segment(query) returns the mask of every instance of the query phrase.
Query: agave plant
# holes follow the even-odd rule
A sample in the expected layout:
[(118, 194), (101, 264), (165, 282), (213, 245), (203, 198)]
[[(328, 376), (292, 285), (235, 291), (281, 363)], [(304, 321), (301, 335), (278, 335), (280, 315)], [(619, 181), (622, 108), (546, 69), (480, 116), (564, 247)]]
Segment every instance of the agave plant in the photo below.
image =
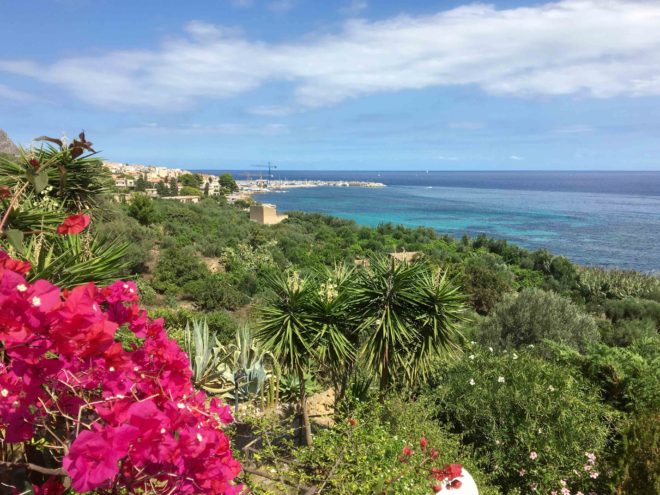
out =
[(218, 386), (223, 387), (222, 379), (223, 375), (220, 366), (226, 351), (216, 338), (211, 333), (206, 319), (201, 320), (193, 319), (187, 322), (184, 332), (184, 344), (185, 350), (189, 357), (191, 369), (193, 373), (193, 380), (196, 386), (212, 391), (222, 392), (222, 388), (218, 389)]
[[(261, 398), (262, 406), (266, 405), (266, 393), (268, 393), (268, 404), (273, 405), (277, 400), (279, 393), (278, 385), (280, 372), (279, 366), (271, 354), (260, 347), (254, 339), (250, 326), (244, 325), (237, 330), (236, 341), (229, 349), (220, 367), (224, 381), (233, 386), (233, 392), (231, 396), (235, 404), (258, 397)], [(270, 362), (270, 369), (266, 366)]]
[[(189, 356), (195, 384), (209, 392), (234, 401), (235, 407), (241, 402), (260, 398), (262, 407), (271, 407), (276, 404), (279, 396), (279, 365), (272, 359), (272, 355), (259, 347), (253, 339), (250, 328), (246, 325), (238, 329), (236, 336), (236, 342), (226, 346), (221, 344), (216, 337), (211, 334), (206, 320), (194, 319), (187, 323), (184, 332), (185, 349)], [(266, 365), (270, 361), (270, 370)]]

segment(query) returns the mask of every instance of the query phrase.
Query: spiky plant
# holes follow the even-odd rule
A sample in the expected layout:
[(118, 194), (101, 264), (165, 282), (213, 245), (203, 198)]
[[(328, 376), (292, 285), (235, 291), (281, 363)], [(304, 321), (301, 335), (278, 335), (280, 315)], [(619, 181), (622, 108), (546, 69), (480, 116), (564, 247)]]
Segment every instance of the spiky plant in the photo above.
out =
[(265, 349), (269, 350), (285, 370), (299, 376), (299, 404), (302, 417), (306, 444), (311, 446), (312, 440), (311, 428), (306, 405), (307, 399), (304, 376), (314, 355), (313, 347), (315, 336), (310, 302), (314, 285), (309, 277), (301, 277), (296, 273), (282, 273), (278, 272), (267, 276), (267, 286), (272, 293), (268, 304), (261, 308), (259, 327), (256, 336)]
[(357, 272), (356, 284), (351, 289), (352, 310), (360, 321), (359, 329), (362, 336), (361, 356), (367, 369), (378, 379), (381, 392), (385, 392), (401, 375), (410, 381), (426, 373), (433, 359), (452, 345), (457, 325), (462, 318), (464, 308), (461, 295), (451, 282), (424, 262), (399, 262), (381, 257), (371, 259), (369, 266)]
[(187, 321), (184, 333), (184, 346), (190, 360), (190, 366), (193, 373), (193, 379), (196, 386), (204, 388), (215, 385), (221, 380), (222, 374), (220, 367), (224, 353), (222, 347), (215, 336), (211, 334), (208, 324), (206, 319), (192, 319), (192, 321)]
[(349, 378), (352, 374), (356, 360), (356, 350), (358, 346), (358, 334), (357, 330), (358, 322), (350, 310), (351, 304), (351, 298), (349, 290), (354, 280), (354, 269), (344, 264), (338, 264), (333, 268), (325, 267), (316, 272), (313, 280), (314, 286), (310, 292), (310, 317), (314, 335), (312, 343), (317, 361), (328, 370), (331, 376), (335, 390), (335, 398), (337, 402), (341, 400), (345, 394)]
[(103, 284), (122, 275), (126, 266), (123, 257), (129, 244), (114, 240), (97, 238), (93, 233), (87, 232), (79, 236), (57, 235), (56, 228), (67, 215), (96, 207), (103, 193), (107, 191), (107, 175), (98, 159), (91, 157), (96, 154), (82, 132), (78, 139), (67, 145), (60, 140), (48, 138), (39, 138), (53, 143), (44, 147), (27, 150), (21, 149), (18, 158), (0, 157), (0, 186), (5, 191), (0, 200), (0, 248), (19, 258), (30, 262), (32, 266), (29, 276), (33, 279), (44, 278), (65, 287), (92, 281)]

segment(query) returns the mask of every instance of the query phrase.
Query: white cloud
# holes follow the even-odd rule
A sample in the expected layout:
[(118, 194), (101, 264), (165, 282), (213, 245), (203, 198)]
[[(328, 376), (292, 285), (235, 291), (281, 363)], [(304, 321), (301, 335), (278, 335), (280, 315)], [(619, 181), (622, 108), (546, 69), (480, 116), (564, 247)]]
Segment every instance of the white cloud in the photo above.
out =
[[(274, 82), (292, 84), (292, 103), (300, 107), (318, 107), (369, 94), (445, 86), (470, 85), (488, 93), (520, 97), (568, 95), (603, 98), (618, 96), (660, 96), (660, 2), (637, 0), (566, 0), (539, 6), (501, 9), (478, 3), (424, 16), (400, 16), (380, 21), (348, 20), (338, 32), (273, 44), (248, 39), (237, 31), (194, 21), (186, 26), (187, 36), (165, 40), (157, 50), (124, 50), (93, 56), (63, 58), (50, 65), (38, 65), (28, 60), (0, 60), (0, 70), (22, 75), (67, 88), (87, 103), (118, 110), (138, 106), (167, 111), (190, 107), (201, 100), (232, 97)], [(281, 8), (294, 5), (290, 0), (274, 2)]]
[(0, 100), (6, 99), (15, 102), (32, 101), (38, 99), (33, 95), (23, 91), (17, 90), (3, 84), (0, 84)]
[(167, 125), (160, 125), (156, 123), (146, 123), (146, 124), (128, 129), (129, 131), (153, 135), (153, 134), (164, 135), (179, 135), (183, 136), (196, 135), (221, 135), (225, 136), (246, 135), (250, 135), (273, 136), (287, 134), (290, 132), (286, 125), (278, 123), (273, 123), (255, 126), (239, 123), (201, 124), (179, 125), (175, 126)]
[(514, 154), (509, 157), (512, 160), (519, 161), (524, 160), (524, 158)]
[(347, 4), (340, 8), (339, 12), (343, 15), (352, 17), (361, 14), (365, 10), (366, 10), (368, 6), (368, 2), (365, 0), (352, 0)]
[(251, 107), (246, 110), (250, 114), (262, 116), (286, 116), (294, 113), (294, 109), (290, 107), (277, 105), (265, 105), (263, 106), (259, 106)]

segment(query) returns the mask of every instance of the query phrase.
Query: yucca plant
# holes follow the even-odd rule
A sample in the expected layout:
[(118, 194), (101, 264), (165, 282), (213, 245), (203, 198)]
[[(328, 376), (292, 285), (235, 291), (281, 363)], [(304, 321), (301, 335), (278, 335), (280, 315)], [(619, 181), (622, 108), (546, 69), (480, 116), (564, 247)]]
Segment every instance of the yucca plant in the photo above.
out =
[(359, 336), (357, 330), (358, 322), (351, 310), (351, 297), (349, 289), (354, 282), (354, 268), (343, 264), (338, 264), (333, 268), (325, 267), (317, 271), (312, 281), (314, 286), (310, 292), (309, 309), (311, 322), (314, 333), (312, 342), (316, 359), (320, 365), (328, 370), (331, 376), (335, 391), (335, 399), (338, 403), (344, 397), (349, 377), (353, 372), (356, 361), (356, 352), (359, 342)]
[(19, 187), (27, 181), (39, 194), (50, 184), (47, 194), (57, 200), (68, 210), (76, 212), (98, 207), (101, 196), (110, 191), (111, 181), (109, 173), (103, 168), (102, 161), (95, 156), (97, 152), (92, 148), (92, 143), (86, 140), (85, 133), (81, 132), (78, 138), (67, 144), (64, 140), (43, 136), (35, 140), (48, 142), (43, 147), (27, 149), (21, 148), (18, 159), (0, 157), (0, 185), (6, 185), (10, 187)]
[(70, 145), (53, 138), (38, 138), (53, 143), (41, 148), (27, 150), (21, 149), (18, 158), (0, 157), (0, 187), (4, 188), (0, 201), (0, 248), (21, 259), (30, 262), (32, 266), (29, 275), (31, 279), (45, 278), (64, 287), (69, 287), (91, 281), (103, 284), (121, 276), (126, 266), (123, 257), (128, 247), (128, 243), (107, 239), (100, 239), (88, 231), (81, 235), (58, 235), (55, 228), (69, 215), (96, 207), (102, 194), (107, 191), (107, 175), (98, 159), (91, 157), (96, 153), (82, 132)]
[(374, 257), (368, 267), (357, 272), (357, 281), (350, 291), (353, 312), (360, 320), (359, 330), (362, 336), (361, 356), (367, 369), (378, 379), (381, 392), (385, 391), (401, 376), (411, 381), (427, 372), (433, 359), (452, 345), (458, 323), (462, 320), (464, 308), (462, 296), (449, 280), (424, 262), (400, 262), (382, 257)]
[(290, 273), (277, 272), (266, 276), (267, 287), (272, 291), (269, 303), (261, 308), (257, 338), (264, 348), (270, 351), (285, 371), (299, 376), (299, 405), (304, 431), (305, 444), (312, 445), (312, 434), (306, 405), (307, 399), (304, 376), (314, 355), (315, 330), (310, 303), (314, 286), (309, 277), (300, 277), (296, 272)]

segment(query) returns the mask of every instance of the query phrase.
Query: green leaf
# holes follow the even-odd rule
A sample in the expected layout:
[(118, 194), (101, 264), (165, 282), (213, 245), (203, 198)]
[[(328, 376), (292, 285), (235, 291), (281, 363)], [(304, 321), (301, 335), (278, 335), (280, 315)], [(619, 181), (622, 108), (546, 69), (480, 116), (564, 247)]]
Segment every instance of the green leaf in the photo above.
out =
[(22, 231), (15, 229), (11, 229), (6, 232), (7, 239), (11, 246), (15, 248), (17, 252), (22, 253), (24, 252), (23, 239), (24, 241), (24, 235)]
[(48, 185), (48, 181), (49, 181), (48, 175), (46, 171), (43, 171), (34, 177), (33, 184), (36, 192), (39, 193)]

